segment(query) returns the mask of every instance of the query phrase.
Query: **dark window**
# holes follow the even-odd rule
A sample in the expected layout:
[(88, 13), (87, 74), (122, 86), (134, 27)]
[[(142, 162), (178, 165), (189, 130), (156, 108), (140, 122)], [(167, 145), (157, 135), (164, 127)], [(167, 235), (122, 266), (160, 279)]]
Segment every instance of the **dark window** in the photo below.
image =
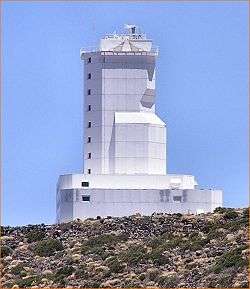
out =
[(90, 199), (90, 196), (88, 195), (82, 195), (82, 201), (88, 201), (89, 203)]
[(182, 197), (180, 196), (173, 196), (173, 201), (176, 202), (181, 202), (182, 201)]
[(91, 79), (91, 73), (88, 73), (88, 79)]
[(91, 174), (91, 169), (88, 169), (88, 174)]
[(88, 63), (91, 63), (91, 57), (88, 58)]
[(91, 105), (88, 105), (88, 111), (91, 111)]
[(91, 95), (91, 89), (88, 89), (88, 95)]
[(92, 127), (91, 126), (91, 122), (89, 120), (88, 124), (88, 128)]
[(89, 182), (84, 181), (83, 183), (82, 181), (82, 187), (89, 187)]
[(87, 142), (90, 143), (91, 143), (91, 137), (88, 137), (88, 138)]
[(88, 159), (91, 159), (91, 153), (88, 153)]

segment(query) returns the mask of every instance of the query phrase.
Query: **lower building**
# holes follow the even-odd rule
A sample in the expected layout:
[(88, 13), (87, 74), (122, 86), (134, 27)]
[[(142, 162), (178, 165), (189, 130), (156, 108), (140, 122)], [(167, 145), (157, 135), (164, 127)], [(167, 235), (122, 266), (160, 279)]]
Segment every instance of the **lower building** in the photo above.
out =
[(210, 212), (216, 208), (222, 206), (222, 190), (198, 189), (197, 184), (193, 176), (187, 175), (125, 175), (121, 176), (117, 175), (94, 175), (70, 174), (60, 176), (57, 189), (57, 222), (68, 222), (78, 218), (81, 219), (112, 216), (117, 217), (127, 216), (139, 213), (143, 215), (150, 215), (154, 213), (187, 213), (196, 214)]

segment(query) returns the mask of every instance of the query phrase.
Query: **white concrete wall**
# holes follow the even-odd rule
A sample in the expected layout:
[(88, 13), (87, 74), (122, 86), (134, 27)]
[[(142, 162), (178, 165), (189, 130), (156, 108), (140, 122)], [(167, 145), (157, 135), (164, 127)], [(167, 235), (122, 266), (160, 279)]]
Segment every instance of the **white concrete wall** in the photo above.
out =
[[(166, 140), (161, 139), (161, 145), (151, 143), (147, 145), (148, 154), (144, 161), (137, 158), (136, 167), (132, 158), (136, 157), (136, 152), (134, 155), (127, 157), (126, 162), (121, 162), (120, 157), (115, 155), (121, 151), (117, 149), (116, 138), (114, 131), (115, 112), (142, 112), (155, 113), (155, 56), (149, 55), (102, 55), (100, 52), (84, 53), (84, 173), (88, 175), (88, 170), (91, 169), (91, 174), (137, 174), (139, 173), (166, 174)], [(137, 143), (139, 147), (140, 133), (137, 133)], [(91, 123), (91, 128), (87, 128), (89, 120)], [(88, 73), (91, 73), (91, 79), (88, 79)], [(88, 95), (88, 89), (91, 89), (91, 95)], [(88, 105), (91, 105), (91, 111), (88, 111)], [(91, 137), (91, 143), (88, 143), (88, 137)], [(87, 63), (89, 58), (91, 58), (91, 63)], [(149, 141), (149, 135), (147, 140), (145, 137), (144, 141)], [(91, 152), (91, 159), (87, 156)], [(155, 129), (151, 126), (151, 131)], [(166, 137), (166, 133), (161, 133)]]
[(197, 184), (193, 176), (189, 175), (137, 175), (120, 175), (116, 174), (112, 175), (95, 175), (73, 174), (67, 175), (61, 175), (58, 182), (58, 190), (67, 189), (78, 188), (82, 188), (82, 182), (89, 182), (89, 188), (116, 189), (168, 189), (172, 188), (187, 189), (194, 189)]
[[(204, 190), (155, 190), (151, 189), (145, 190), (141, 189), (135, 190), (116, 189), (112, 190), (108, 189), (72, 189), (67, 192), (72, 195), (72, 199), (65, 199), (60, 202), (59, 208), (59, 212), (57, 216), (57, 221), (60, 222), (69, 221), (77, 218), (84, 219), (92, 217), (93, 218), (99, 216), (103, 217), (110, 216), (118, 216), (116, 217), (128, 216), (137, 213), (144, 215), (150, 215), (155, 212), (170, 213), (204, 213), (213, 211), (217, 207), (222, 206), (222, 191)], [(86, 196), (90, 196), (90, 202), (82, 201), (82, 195)], [(175, 196), (181, 197), (181, 202), (174, 201)], [(73, 207), (73, 217), (67, 212), (72, 211)]]

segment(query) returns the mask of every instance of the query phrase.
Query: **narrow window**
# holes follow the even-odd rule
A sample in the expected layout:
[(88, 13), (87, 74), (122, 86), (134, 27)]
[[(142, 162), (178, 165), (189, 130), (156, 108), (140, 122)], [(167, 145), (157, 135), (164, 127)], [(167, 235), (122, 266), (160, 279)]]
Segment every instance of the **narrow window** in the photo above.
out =
[(182, 197), (180, 196), (173, 196), (173, 201), (176, 202), (181, 202), (182, 201)]
[(91, 122), (89, 120), (88, 124), (88, 128), (91, 128)]
[(88, 159), (91, 159), (91, 153), (88, 153)]
[(91, 63), (91, 57), (88, 58), (88, 63)]
[(91, 89), (88, 89), (88, 90), (87, 94), (90, 95), (91, 95)]
[(88, 105), (88, 111), (91, 111), (91, 105)]
[(88, 174), (91, 174), (91, 169), (88, 169)]
[(89, 182), (84, 181), (83, 183), (82, 181), (82, 187), (89, 187)]
[(90, 196), (88, 195), (82, 195), (82, 201), (89, 202), (90, 200)]
[(87, 142), (90, 143), (91, 143), (91, 137), (88, 137)]
[(91, 79), (91, 73), (88, 73), (88, 79)]

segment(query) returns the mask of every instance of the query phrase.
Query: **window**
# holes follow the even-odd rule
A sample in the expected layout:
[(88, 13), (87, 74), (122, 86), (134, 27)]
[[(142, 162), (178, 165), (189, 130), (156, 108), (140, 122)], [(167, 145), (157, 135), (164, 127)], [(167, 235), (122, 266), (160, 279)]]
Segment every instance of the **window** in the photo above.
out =
[(88, 128), (91, 128), (91, 122), (89, 120), (88, 124)]
[(91, 79), (91, 73), (88, 73), (88, 79)]
[(181, 202), (182, 201), (182, 197), (180, 196), (173, 196), (173, 201), (176, 202)]
[(88, 137), (87, 142), (87, 143), (91, 143), (91, 137)]
[(91, 111), (91, 105), (88, 105), (88, 111)]
[(89, 182), (83, 181), (82, 183), (82, 187), (89, 187)]
[(91, 174), (91, 169), (88, 169), (88, 174)]
[(88, 195), (82, 195), (82, 201), (86, 201), (89, 202), (90, 200), (90, 196)]
[(91, 89), (88, 89), (88, 90), (87, 94), (90, 95), (91, 95)]
[(88, 153), (88, 159), (91, 159), (91, 153)]
[(88, 58), (88, 63), (89, 63), (93, 62), (91, 61), (91, 57)]

